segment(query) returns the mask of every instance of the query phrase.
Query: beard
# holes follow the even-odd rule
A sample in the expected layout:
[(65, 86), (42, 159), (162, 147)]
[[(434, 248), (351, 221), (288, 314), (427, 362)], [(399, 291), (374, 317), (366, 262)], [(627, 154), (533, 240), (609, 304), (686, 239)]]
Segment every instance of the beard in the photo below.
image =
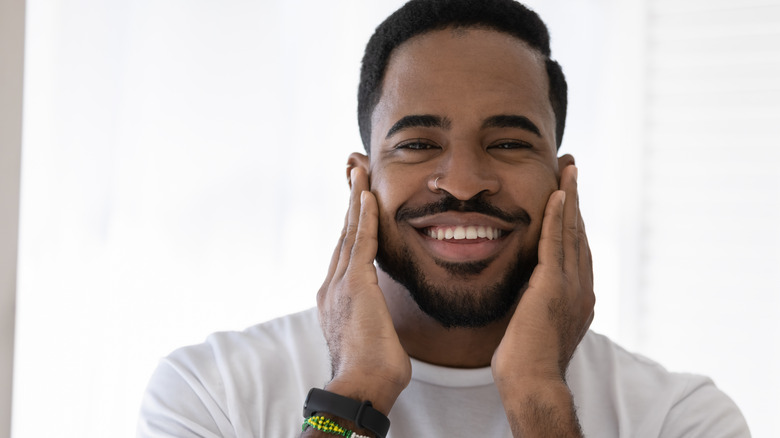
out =
[[(504, 319), (519, 300), (527, 287), (530, 277), (537, 263), (537, 248), (520, 250), (501, 277), (495, 282), (483, 287), (469, 286), (466, 280), (479, 275), (495, 260), (496, 256), (481, 261), (457, 263), (434, 259), (435, 263), (449, 273), (449, 279), (439, 284), (428, 279), (408, 246), (392, 242), (380, 223), (378, 239), (379, 243), (376, 260), (380, 268), (394, 280), (406, 288), (415, 302), (422, 311), (446, 328), (479, 328)], [(486, 207), (483, 201), (455, 201), (446, 199), (417, 209), (400, 209), (396, 214), (396, 221), (450, 210), (478, 212), (498, 216), (505, 220), (530, 224), (530, 216), (523, 210), (513, 214), (504, 213), (492, 206)]]

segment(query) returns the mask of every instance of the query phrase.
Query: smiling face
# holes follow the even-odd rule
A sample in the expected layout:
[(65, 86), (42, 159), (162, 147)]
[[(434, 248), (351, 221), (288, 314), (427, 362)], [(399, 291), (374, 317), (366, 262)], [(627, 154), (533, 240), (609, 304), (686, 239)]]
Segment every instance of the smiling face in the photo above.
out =
[(534, 268), (543, 212), (549, 195), (558, 188), (558, 162), (555, 143), (555, 118), (548, 96), (547, 78), (543, 58), (515, 37), (495, 31), (471, 28), (434, 31), (412, 38), (398, 47), (391, 57), (383, 82), (383, 93), (373, 113), (369, 170), (371, 189), (378, 199), (380, 214), (378, 264), (383, 271), (406, 288), (423, 311), (446, 326), (480, 327), (502, 318), (512, 309)]

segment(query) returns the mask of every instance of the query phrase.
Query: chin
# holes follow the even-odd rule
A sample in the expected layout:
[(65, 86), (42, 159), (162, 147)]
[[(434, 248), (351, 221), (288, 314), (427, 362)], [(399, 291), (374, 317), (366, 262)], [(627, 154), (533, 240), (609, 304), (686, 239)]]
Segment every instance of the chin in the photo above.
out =
[[(444, 274), (441, 279), (436, 275), (426, 275), (421, 262), (408, 247), (401, 245), (391, 245), (380, 233), (378, 250), (376, 260), (380, 268), (408, 291), (412, 298), (424, 313), (446, 328), (479, 328), (503, 320), (516, 305), (526, 288), (532, 272), (537, 263), (535, 250), (528, 253), (518, 252), (501, 272), (493, 273), (495, 265), (501, 261), (496, 257), (480, 261), (455, 263), (435, 260), (435, 270)], [(483, 281), (486, 276), (498, 279), (492, 282)]]

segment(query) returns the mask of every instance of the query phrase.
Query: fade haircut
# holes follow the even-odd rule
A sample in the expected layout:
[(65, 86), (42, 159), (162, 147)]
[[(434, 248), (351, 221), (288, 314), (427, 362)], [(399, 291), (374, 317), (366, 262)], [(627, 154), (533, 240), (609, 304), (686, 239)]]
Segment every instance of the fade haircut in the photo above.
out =
[(512, 0), (411, 0), (380, 24), (366, 46), (362, 64), (358, 94), (358, 121), (361, 138), (366, 152), (370, 154), (371, 116), (381, 96), (383, 79), (393, 50), (412, 37), (433, 31), (449, 28), (476, 28), (489, 29), (505, 33), (520, 39), (543, 56), (548, 78), (549, 98), (556, 120), (556, 145), (560, 148), (564, 130), (567, 107), (567, 84), (560, 65), (550, 58), (550, 37), (546, 26), (537, 14), (523, 5)]

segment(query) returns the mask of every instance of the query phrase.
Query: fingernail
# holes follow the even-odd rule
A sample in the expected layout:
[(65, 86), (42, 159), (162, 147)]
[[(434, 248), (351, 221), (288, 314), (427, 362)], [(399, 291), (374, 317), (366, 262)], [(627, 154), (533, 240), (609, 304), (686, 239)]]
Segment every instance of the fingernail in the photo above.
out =
[(575, 165), (574, 167), (574, 174), (575, 182), (578, 178), (578, 169)]
[(350, 171), (350, 180), (354, 182), (356, 170), (356, 168), (352, 168)]
[(561, 191), (561, 204), (562, 206), (565, 202), (566, 196), (566, 192), (562, 190)]

